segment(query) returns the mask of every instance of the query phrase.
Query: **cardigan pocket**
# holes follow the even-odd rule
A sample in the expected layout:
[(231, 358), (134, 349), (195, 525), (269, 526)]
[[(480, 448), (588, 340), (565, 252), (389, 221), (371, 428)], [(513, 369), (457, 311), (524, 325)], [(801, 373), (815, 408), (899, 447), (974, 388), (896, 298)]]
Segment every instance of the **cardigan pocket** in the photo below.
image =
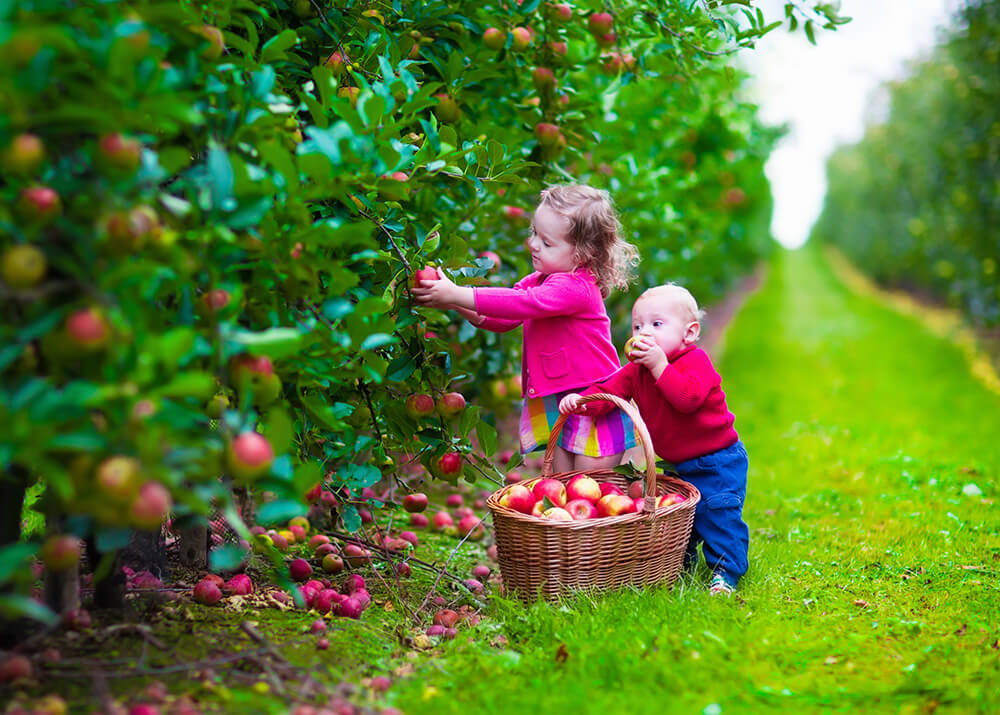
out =
[(561, 348), (553, 352), (548, 353), (544, 352), (540, 352), (542, 367), (546, 378), (551, 379), (556, 379), (564, 376), (569, 373), (569, 364), (565, 348)]

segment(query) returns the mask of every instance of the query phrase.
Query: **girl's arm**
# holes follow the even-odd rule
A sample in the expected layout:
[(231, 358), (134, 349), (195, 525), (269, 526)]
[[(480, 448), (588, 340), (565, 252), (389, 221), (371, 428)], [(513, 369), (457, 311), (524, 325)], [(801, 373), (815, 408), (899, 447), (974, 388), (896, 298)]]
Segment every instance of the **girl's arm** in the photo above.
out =
[(495, 318), (483, 315), (475, 310), (475, 296), (473, 288), (459, 286), (439, 272), (440, 279), (432, 281), (422, 280), (412, 291), (419, 305), (444, 309), (454, 309), (475, 326), (495, 332), (504, 332), (515, 329), (522, 324), (522, 320)]

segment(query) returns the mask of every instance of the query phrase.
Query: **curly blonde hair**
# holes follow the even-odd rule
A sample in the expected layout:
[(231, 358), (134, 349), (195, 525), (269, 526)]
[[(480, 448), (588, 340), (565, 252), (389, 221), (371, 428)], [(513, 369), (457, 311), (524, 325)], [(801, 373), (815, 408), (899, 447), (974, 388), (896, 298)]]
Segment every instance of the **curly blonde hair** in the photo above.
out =
[(608, 192), (580, 184), (550, 186), (541, 192), (540, 206), (547, 206), (569, 221), (568, 240), (573, 244), (578, 265), (591, 269), (603, 296), (607, 297), (613, 288), (625, 290), (634, 276), (639, 257), (637, 248), (622, 238), (622, 227)]

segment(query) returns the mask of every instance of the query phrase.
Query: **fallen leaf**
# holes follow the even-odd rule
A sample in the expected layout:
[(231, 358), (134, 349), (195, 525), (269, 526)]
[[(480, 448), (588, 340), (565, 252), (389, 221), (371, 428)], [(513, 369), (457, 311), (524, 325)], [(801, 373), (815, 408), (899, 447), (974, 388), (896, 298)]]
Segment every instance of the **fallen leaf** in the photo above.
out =
[(858, 599), (854, 600), (853, 605), (863, 608), (868, 608), (870, 604), (866, 601), (861, 599)]
[(414, 647), (423, 650), (430, 649), (433, 645), (430, 637), (424, 634), (415, 635), (412, 640)]
[(560, 643), (556, 653), (555, 659), (557, 663), (564, 663), (568, 658), (569, 654), (564, 643)]

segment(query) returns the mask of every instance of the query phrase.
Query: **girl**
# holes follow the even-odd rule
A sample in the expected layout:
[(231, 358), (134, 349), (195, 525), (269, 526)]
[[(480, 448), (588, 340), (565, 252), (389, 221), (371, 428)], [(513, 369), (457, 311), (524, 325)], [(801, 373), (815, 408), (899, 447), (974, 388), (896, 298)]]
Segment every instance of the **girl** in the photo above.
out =
[[(532, 231), (527, 243), (535, 271), (510, 288), (488, 287), (460, 287), (439, 272), (438, 280), (421, 280), (413, 292), (418, 303), (425, 306), (456, 310), (476, 326), (501, 333), (523, 325), (522, 368), (522, 409), (519, 433), (522, 454), (545, 448), (558, 414), (561, 397), (601, 380), (618, 370), (621, 364), (611, 340), (610, 323), (603, 300), (613, 288), (625, 289), (638, 260), (636, 248), (621, 238), (621, 227), (607, 192), (583, 185), (564, 185), (544, 190), (532, 221)], [(554, 459), (555, 472), (610, 468), (620, 463), (623, 451), (636, 445), (632, 421), (617, 408), (596, 418), (572, 414), (564, 425)]]

